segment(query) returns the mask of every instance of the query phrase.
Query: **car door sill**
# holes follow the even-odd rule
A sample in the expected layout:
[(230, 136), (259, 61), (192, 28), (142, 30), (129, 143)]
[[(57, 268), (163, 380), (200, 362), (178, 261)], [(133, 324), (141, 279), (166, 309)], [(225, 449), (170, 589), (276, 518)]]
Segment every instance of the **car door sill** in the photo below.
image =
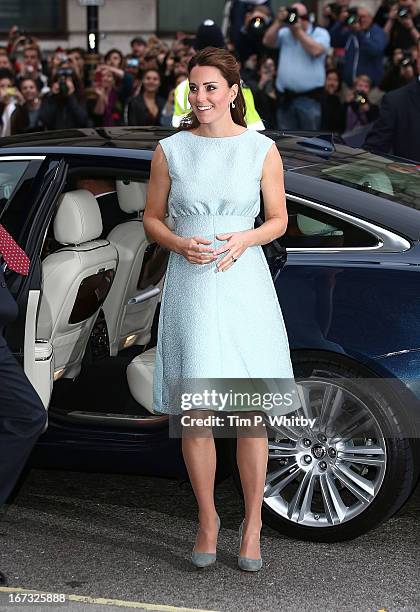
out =
[(167, 415), (142, 415), (110, 413), (100, 413), (81, 411), (70, 411), (66, 416), (76, 420), (97, 424), (115, 426), (121, 425), (125, 426), (129, 425), (135, 427), (143, 427), (147, 425), (162, 423), (168, 420)]

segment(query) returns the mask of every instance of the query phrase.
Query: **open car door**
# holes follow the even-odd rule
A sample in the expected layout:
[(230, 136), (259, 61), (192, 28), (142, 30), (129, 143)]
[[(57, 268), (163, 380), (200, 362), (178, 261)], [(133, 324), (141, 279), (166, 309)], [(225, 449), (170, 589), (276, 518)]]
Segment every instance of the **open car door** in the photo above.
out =
[[(6, 338), (10, 348), (16, 359), (22, 363), (26, 374), (47, 409), (50, 401), (53, 383), (53, 349), (51, 343), (47, 340), (36, 338), (36, 324), (42, 284), (42, 274), (40, 256), (43, 241), (47, 226), (55, 210), (55, 204), (65, 182), (67, 170), (67, 165), (63, 159), (47, 160), (43, 156), (18, 160), (27, 164), (7, 200), (3, 199), (3, 207), (0, 211), (0, 221), (29, 256), (31, 263), (29, 276), (23, 277), (9, 270), (5, 273), (8, 287), (18, 304), (19, 312), (17, 320), (6, 329)], [(12, 161), (10, 157), (0, 158), (0, 192), (2, 188), (2, 170), (3, 158)]]

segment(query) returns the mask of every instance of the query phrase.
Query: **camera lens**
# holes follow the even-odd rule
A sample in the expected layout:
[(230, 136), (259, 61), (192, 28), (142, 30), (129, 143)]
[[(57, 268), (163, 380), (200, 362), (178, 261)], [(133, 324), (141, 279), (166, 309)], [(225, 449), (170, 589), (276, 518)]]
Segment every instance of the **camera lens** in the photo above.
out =
[(287, 7), (287, 12), (288, 14), (285, 20), (285, 22), (291, 25), (293, 25), (298, 19), (298, 14), (296, 9), (295, 8)]
[(354, 100), (356, 104), (361, 105), (365, 104), (367, 101), (367, 99), (364, 93), (362, 92), (356, 92), (354, 96)]
[(268, 25), (266, 21), (261, 17), (257, 16), (250, 20), (247, 27), (247, 32), (251, 37), (256, 38), (262, 38), (266, 30)]
[(356, 23), (358, 23), (359, 19), (358, 12), (357, 8), (353, 7), (348, 10), (348, 16), (346, 19), (345, 23), (350, 26)]

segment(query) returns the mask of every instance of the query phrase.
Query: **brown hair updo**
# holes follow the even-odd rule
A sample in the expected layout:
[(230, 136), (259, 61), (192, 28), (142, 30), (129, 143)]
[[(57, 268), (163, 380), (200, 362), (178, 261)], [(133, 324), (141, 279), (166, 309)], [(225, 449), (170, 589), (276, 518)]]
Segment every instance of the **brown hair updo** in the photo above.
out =
[[(245, 120), (246, 108), (245, 102), (240, 83), (241, 79), (239, 69), (239, 65), (235, 57), (228, 51), (224, 49), (209, 46), (201, 50), (194, 55), (189, 62), (188, 67), (188, 76), (195, 66), (211, 66), (218, 69), (226, 80), (230, 88), (235, 82), (238, 86), (238, 93), (234, 101), (235, 108), (230, 107), (230, 111), (232, 119), (236, 124), (247, 127)], [(184, 130), (196, 128), (201, 124), (192, 109), (181, 121), (180, 126), (180, 130)]]

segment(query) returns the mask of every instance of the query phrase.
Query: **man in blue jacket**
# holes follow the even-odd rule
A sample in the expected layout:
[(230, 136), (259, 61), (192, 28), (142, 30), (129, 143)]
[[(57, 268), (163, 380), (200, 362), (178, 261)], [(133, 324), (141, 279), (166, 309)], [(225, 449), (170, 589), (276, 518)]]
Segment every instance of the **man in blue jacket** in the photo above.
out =
[[(4, 328), (11, 324), (18, 314), (18, 307), (6, 284), (4, 273), (6, 268), (23, 275), (28, 275), (30, 262), (26, 254), (19, 246), (0, 223), (0, 506), (7, 500), (23, 468), (36, 441), (45, 428), (47, 420), (46, 411), (38, 395), (26, 376), (22, 368), (13, 355), (7, 345), (3, 333)], [(0, 570), (0, 587), (8, 584), (5, 576)]]
[(383, 65), (384, 51), (388, 41), (388, 37), (380, 26), (373, 22), (373, 17), (366, 8), (361, 7), (352, 11), (342, 13), (339, 19), (330, 30), (331, 41), (332, 47), (345, 49), (342, 77), (345, 82), (350, 88), (358, 75), (365, 74), (370, 77), (374, 86), (379, 84), (382, 78), (384, 69)]

